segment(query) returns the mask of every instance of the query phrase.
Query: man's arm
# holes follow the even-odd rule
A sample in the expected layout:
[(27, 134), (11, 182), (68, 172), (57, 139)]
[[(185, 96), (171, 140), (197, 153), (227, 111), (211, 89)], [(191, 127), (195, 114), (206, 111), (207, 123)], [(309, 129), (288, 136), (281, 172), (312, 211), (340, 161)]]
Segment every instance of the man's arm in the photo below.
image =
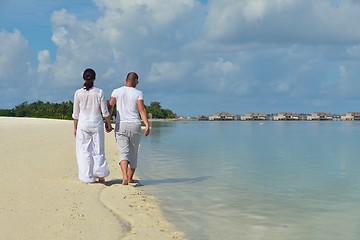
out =
[(145, 125), (145, 127), (144, 136), (148, 136), (150, 132), (150, 128), (148, 120), (147, 115), (146, 109), (144, 105), (144, 101), (142, 100), (138, 100), (137, 102), (138, 108), (141, 118), (143, 121)]
[(116, 103), (116, 98), (112, 97), (111, 97), (108, 103), (108, 108), (109, 116), (107, 117), (105, 117), (105, 126), (106, 130), (108, 133), (112, 131), (113, 129), (111, 123), (111, 118), (114, 107), (114, 106)]
[(108, 104), (108, 110), (110, 114), (111, 117), (112, 115), (112, 114), (114, 107), (116, 103), (116, 98), (112, 97), (111, 97)]
[(105, 128), (107, 133), (111, 132), (113, 129), (111, 124), (110, 115), (104, 118), (105, 120)]

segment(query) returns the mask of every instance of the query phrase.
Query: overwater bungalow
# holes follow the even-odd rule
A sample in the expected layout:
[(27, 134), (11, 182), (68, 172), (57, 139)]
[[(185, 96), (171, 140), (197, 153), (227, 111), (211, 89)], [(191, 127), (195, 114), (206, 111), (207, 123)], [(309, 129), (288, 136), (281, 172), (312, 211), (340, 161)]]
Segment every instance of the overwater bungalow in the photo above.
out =
[(350, 113), (346, 113), (346, 114), (341, 116), (341, 120), (346, 121), (360, 121), (360, 112), (348, 112)]
[(334, 116), (334, 114), (330, 113), (314, 112), (316, 113), (312, 113), (312, 114), (307, 116), (307, 120), (333, 120)]

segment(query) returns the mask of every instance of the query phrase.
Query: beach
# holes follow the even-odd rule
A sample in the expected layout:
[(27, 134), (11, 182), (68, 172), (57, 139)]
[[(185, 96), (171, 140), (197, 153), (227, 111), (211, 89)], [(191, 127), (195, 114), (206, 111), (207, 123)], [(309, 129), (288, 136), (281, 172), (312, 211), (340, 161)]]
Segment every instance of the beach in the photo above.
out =
[(113, 132), (105, 135), (105, 152), (111, 173), (104, 184), (97, 183), (89, 184), (83, 183), (78, 180), (75, 153), (75, 138), (73, 134), (73, 121), (25, 118), (14, 118), (0, 117), (1, 166), (0, 171), (2, 178), (0, 204), (0, 230), (3, 239), (124, 239), (128, 240), (147, 239), (185, 239), (184, 234), (176, 230), (174, 226), (166, 220), (155, 198), (144, 194), (141, 186), (121, 186), (121, 173), (118, 164), (117, 149), (115, 144)]

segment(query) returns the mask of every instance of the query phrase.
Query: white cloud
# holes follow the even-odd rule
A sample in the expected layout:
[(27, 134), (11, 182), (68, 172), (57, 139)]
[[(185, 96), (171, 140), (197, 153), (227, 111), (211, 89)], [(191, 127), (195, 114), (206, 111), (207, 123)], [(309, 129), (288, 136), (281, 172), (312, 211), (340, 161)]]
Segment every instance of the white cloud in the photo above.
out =
[(67, 30), (63, 27), (58, 27), (54, 32), (52, 36), (52, 40), (58, 47), (62, 47), (63, 46), (67, 43), (66, 38), (66, 37), (68, 34)]
[(347, 72), (348, 72), (345, 66), (341, 65), (343, 66), (338, 67), (340, 68), (340, 75), (342, 79), (346, 78), (348, 74)]
[(198, 72), (197, 74), (199, 77), (204, 76), (205, 78), (214, 77), (222, 77), (235, 72), (239, 70), (239, 66), (235, 64), (230, 61), (225, 60), (221, 57), (213, 61), (209, 61), (205, 62), (203, 67), (196, 72)]
[(207, 31), (206, 35), (210, 40), (230, 44), (237, 44), (245, 42), (282, 43), (303, 43), (307, 42), (324, 43), (335, 43), (360, 41), (360, 30), (356, 23), (360, 18), (360, 6), (349, 0), (338, 1), (337, 5), (328, 0), (313, 1), (309, 0), (302, 1), (296, 0), (279, 0), (275, 1), (259, 0), (222, 0), (210, 2), (209, 11), (209, 15), (205, 26)]
[(243, 2), (237, 1), (242, 5), (238, 5), (240, 8), (245, 20), (249, 22), (255, 22), (264, 18), (268, 13), (277, 12), (281, 12), (282, 10), (290, 7), (298, 2), (298, 0), (275, 0), (271, 1), (263, 0), (248, 0)]
[[(150, 70), (148, 82), (155, 81), (162, 76), (153, 76), (153, 72), (158, 68), (158, 63), (163, 67), (171, 68), (165, 63), (169, 57), (170, 52), (166, 50), (170, 44), (176, 44), (171, 39), (179, 39), (179, 29), (172, 30), (174, 24), (178, 24), (179, 19), (185, 18), (188, 13), (194, 10), (196, 1), (190, 0), (184, 0), (171, 2), (165, 1), (121, 1), (97, 0), (96, 4), (101, 10), (102, 14), (96, 21), (86, 21), (80, 20), (74, 15), (69, 13), (64, 9), (54, 12), (51, 18), (53, 29), (52, 41), (57, 47), (55, 62), (47, 66), (52, 69), (52, 82), (66, 86), (74, 85), (76, 81), (75, 74), (77, 69), (92, 66), (105, 78), (104, 83), (112, 81), (122, 72), (126, 73), (130, 69), (143, 69), (144, 62)], [(172, 76), (172, 79), (179, 79), (182, 74), (178, 67), (186, 67), (183, 60), (179, 63), (175, 63), (177, 76)], [(117, 69), (117, 73), (110, 69)], [(176, 51), (175, 48), (169, 51)], [(153, 61), (154, 57), (159, 58)]]
[(183, 15), (189, 12), (195, 6), (195, 1), (191, 0), (180, 0), (176, 1), (158, 0), (131, 0), (133, 1), (123, 0), (116, 1), (110, 0), (95, 0), (96, 4), (102, 9), (105, 14), (105, 18), (116, 20), (116, 22), (124, 22), (133, 25), (133, 23), (137, 23), (141, 22), (149, 27), (151, 25), (155, 28), (160, 28), (158, 27), (169, 25), (178, 20), (179, 16)]
[(88, 67), (93, 67), (97, 73), (103, 71), (104, 75), (110, 79), (114, 77), (109, 75), (112, 71), (109, 71), (112, 65), (116, 65), (121, 59), (121, 51), (117, 49), (112, 31), (109, 25), (109, 29), (97, 22), (81, 21), (71, 14), (67, 13), (64, 9), (53, 13), (52, 17), (52, 21), (54, 25), (52, 39), (57, 47), (56, 61), (52, 65), (53, 72), (52, 73), (54, 83), (66, 86), (78, 86), (81, 81), (78, 76), (79, 69), (83, 70)]
[[(334, 97), (343, 99), (357, 97), (355, 91), (360, 85), (357, 80), (360, 76), (358, 68), (360, 32), (356, 24), (360, 19), (360, 5), (351, 0), (271, 0), (218, 0), (201, 3), (197, 0), (118, 0), (94, 0), (96, 9), (82, 10), (81, 5), (77, 8), (63, 7), (52, 10), (50, 31), (36, 37), (24, 38), (31, 36), (26, 26), (13, 31), (0, 30), (0, 82), (7, 87), (16, 82), (29, 86), (29, 78), (34, 86), (27, 94), (17, 94), (35, 100), (51, 100), (58, 101), (71, 99), (75, 90), (82, 85), (81, 72), (88, 67), (94, 68), (97, 73), (97, 84), (108, 96), (114, 87), (121, 85), (127, 72), (134, 71), (139, 73), (141, 83), (139, 87), (144, 91), (148, 102), (162, 100), (166, 106), (171, 97), (175, 112), (190, 109), (186, 104), (198, 104), (211, 101), (213, 105), (228, 107), (238, 113), (235, 107), (240, 105), (252, 111), (259, 109), (280, 109), (282, 103), (305, 109), (312, 104), (333, 107), (325, 98)], [(7, 88), (8, 96), (14, 96), (15, 89)], [(179, 101), (178, 93), (192, 101)], [(45, 37), (50, 44), (42, 46)], [(37, 24), (42, 21), (34, 20), (31, 24)], [(245, 106), (244, 101), (253, 103)], [(33, 45), (38, 45), (35, 52)], [(67, 4), (74, 3), (68, 0)]]
[(25, 81), (26, 82), (28, 81), (30, 76), (31, 68), (29, 64), (31, 60), (31, 51), (28, 44), (27, 40), (22, 36), (19, 30), (15, 30), (12, 32), (8, 32), (2, 29), (0, 32), (0, 73), (0, 81), (3, 86), (15, 85)]
[(347, 62), (339, 66), (339, 72), (340, 74), (338, 83), (335, 87), (337, 91), (336, 93), (342, 97), (357, 98), (358, 94), (358, 90), (360, 87), (360, 80), (359, 82), (360, 70), (357, 66), (359, 64), (356, 62)]
[(51, 66), (50, 52), (47, 50), (43, 50), (38, 53), (38, 66), (37, 71), (40, 73), (47, 73)]
[(243, 95), (249, 93), (255, 81), (251, 83), (251, 79), (243, 77), (242, 66), (244, 59), (240, 60), (235, 58), (231, 61), (220, 57), (212, 61), (208, 60), (195, 72), (196, 76), (196, 79), (203, 79), (200, 81), (196, 81), (199, 90), (201, 89), (205, 89), (208, 91), (219, 93), (223, 92), (224, 94), (229, 93), (239, 95)]
[(77, 20), (76, 16), (72, 15), (74, 14), (70, 14), (65, 10), (67, 9), (62, 9), (60, 10), (54, 11), (51, 17), (51, 22), (54, 28), (55, 27), (62, 26), (64, 25), (71, 26), (76, 24)]
[(182, 79), (185, 75), (190, 66), (188, 62), (162, 62), (158, 63), (153, 63), (151, 67), (151, 69), (148, 76), (147, 75), (147, 80), (151, 83), (159, 83), (167, 85), (172, 82), (176, 82)]
[(360, 59), (360, 45), (356, 44), (358, 45), (351, 46), (351, 47), (346, 50), (348, 51), (346, 51), (349, 57), (351, 58)]
[(4, 30), (0, 30), (0, 74), (0, 89), (2, 93), (1, 98), (2, 108), (12, 108), (16, 105), (27, 100), (31, 94), (31, 89), (38, 83), (31, 66), (31, 49), (26, 39), (22, 35), (19, 30), (16, 29), (12, 32), (8, 32)]

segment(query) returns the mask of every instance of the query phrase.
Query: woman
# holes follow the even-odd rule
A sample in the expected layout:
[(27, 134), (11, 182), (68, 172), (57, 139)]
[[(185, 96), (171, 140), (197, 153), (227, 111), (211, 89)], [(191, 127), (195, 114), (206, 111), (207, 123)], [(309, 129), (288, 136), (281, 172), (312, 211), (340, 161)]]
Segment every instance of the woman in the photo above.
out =
[(95, 70), (89, 68), (83, 72), (84, 86), (75, 92), (74, 99), (73, 112), (72, 116), (74, 120), (74, 132), (76, 139), (76, 154), (78, 166), (79, 179), (83, 182), (90, 183), (95, 182), (97, 177), (100, 183), (104, 183), (106, 177), (110, 174), (105, 156), (104, 137), (104, 127), (103, 116), (105, 119), (107, 132), (111, 132), (113, 129), (110, 120), (110, 115), (108, 110), (106, 101), (102, 90), (93, 86), (96, 76)]

